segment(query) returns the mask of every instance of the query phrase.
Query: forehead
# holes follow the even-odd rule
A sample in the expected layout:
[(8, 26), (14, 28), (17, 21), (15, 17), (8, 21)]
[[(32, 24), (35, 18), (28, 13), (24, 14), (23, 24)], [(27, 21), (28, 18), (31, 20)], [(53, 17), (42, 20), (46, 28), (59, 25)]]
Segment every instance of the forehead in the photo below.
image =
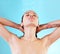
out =
[(30, 11), (25, 12), (25, 14), (35, 14), (36, 16), (36, 13), (35, 12), (30, 10)]

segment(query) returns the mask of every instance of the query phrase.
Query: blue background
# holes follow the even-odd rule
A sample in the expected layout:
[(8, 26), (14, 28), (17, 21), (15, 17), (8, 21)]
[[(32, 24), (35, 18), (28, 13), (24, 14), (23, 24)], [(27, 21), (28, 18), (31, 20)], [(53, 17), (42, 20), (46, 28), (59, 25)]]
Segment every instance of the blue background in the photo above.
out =
[[(50, 22), (56, 20), (60, 20), (60, 0), (0, 0), (0, 17), (2, 17), (17, 23), (21, 23), (21, 18), (25, 11), (29, 10), (33, 10), (38, 14), (39, 18), (39, 24), (42, 24)], [(11, 51), (9, 46), (7, 42), (1, 37), (0, 38), (0, 54), (11, 54)], [(59, 39), (51, 45), (48, 50), (48, 54), (60, 54), (60, 39)], [(54, 28), (50, 29), (44, 30), (38, 33), (38, 38), (41, 38), (45, 36), (45, 35), (50, 33), (53, 32)], [(24, 34), (20, 31), (16, 29), (10, 27), (6, 27), (7, 29), (13, 33), (17, 34), (18, 37), (23, 35)]]

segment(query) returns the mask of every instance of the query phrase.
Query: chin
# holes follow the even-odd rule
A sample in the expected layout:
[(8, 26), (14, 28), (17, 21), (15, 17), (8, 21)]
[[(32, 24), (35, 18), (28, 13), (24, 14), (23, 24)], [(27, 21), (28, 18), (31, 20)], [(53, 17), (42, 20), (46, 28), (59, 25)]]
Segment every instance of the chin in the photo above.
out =
[(28, 26), (38, 27), (37, 26), (37, 25), (32, 23), (27, 25)]

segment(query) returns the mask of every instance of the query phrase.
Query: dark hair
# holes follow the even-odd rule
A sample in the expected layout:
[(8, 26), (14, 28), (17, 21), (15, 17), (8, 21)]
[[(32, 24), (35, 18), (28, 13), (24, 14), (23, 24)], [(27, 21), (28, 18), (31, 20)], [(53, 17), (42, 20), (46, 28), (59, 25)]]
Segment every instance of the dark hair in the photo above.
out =
[[(23, 18), (24, 16), (23, 14), (21, 22), (23, 22)], [(37, 31), (35, 34), (36, 38), (37, 36)], [(22, 28), (24, 29), (23, 25)]]
[[(21, 22), (23, 22), (23, 18), (24, 16), (23, 14)], [(22, 28), (24, 29), (23, 25)]]

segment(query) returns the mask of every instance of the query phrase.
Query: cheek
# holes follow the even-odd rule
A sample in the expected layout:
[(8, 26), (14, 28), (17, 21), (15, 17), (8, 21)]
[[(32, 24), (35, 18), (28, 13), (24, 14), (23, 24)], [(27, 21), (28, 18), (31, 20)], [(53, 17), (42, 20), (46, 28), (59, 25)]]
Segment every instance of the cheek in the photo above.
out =
[(38, 25), (38, 20), (36, 20), (36, 24)]
[(27, 21), (26, 20), (26, 18), (24, 16), (23, 22)]
[(23, 23), (24, 25), (28, 24), (28, 20), (24, 18), (23, 21)]
[(37, 22), (35, 23), (38, 23), (38, 19), (34, 20)]
[(22, 20), (27, 23), (29, 22), (29, 19), (26, 17)]

